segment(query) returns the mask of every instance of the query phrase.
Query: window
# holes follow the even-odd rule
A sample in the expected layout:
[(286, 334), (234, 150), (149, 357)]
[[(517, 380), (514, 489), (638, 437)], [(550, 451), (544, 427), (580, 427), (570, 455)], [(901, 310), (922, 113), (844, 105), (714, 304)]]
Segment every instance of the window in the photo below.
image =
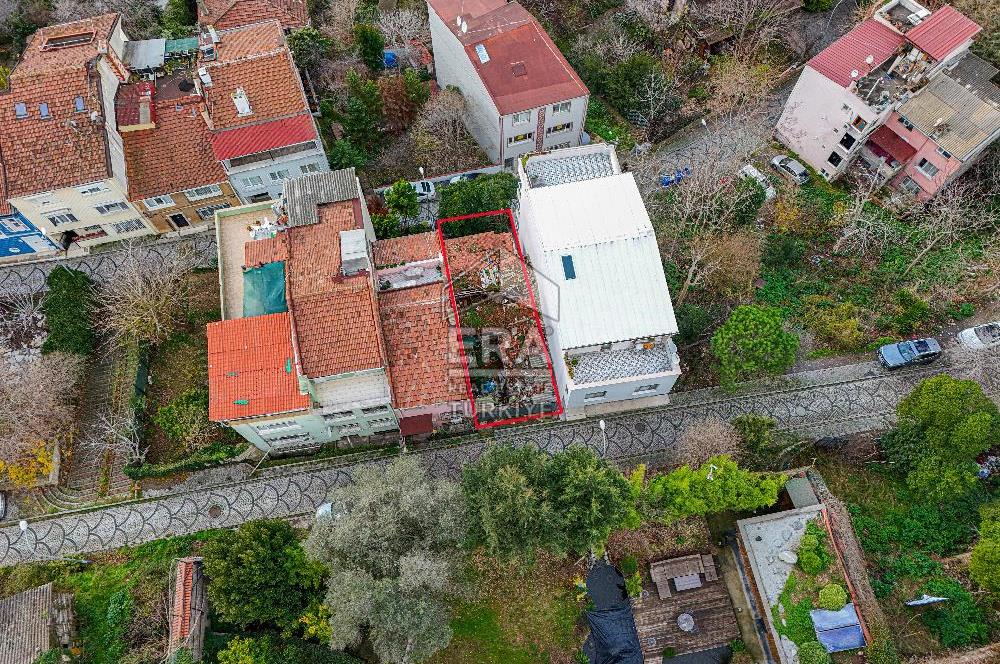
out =
[(546, 134), (549, 135), (562, 132), (571, 130), (573, 126), (572, 122), (564, 123), (550, 127), (546, 130)]
[(280, 431), (282, 432), (288, 430), (298, 430), (302, 428), (302, 426), (294, 421), (280, 421), (282, 422), (277, 422), (261, 424), (254, 427), (258, 433), (263, 435), (272, 434)]
[(78, 240), (87, 239), (93, 239), (107, 236), (107, 232), (99, 225), (96, 225), (83, 228), (79, 231)]
[(349, 417), (353, 417), (354, 414), (353, 411), (347, 410), (349, 411), (341, 411), (328, 414), (323, 417), (327, 420), (332, 420), (341, 419)]
[(575, 279), (576, 275), (575, 271), (575, 267), (573, 261), (572, 256), (568, 255), (564, 255), (562, 258), (562, 264), (564, 272), (565, 277), (567, 280), (571, 279)]
[(523, 112), (514, 113), (512, 119), (513, 124), (523, 124), (531, 122), (531, 111), (521, 111)]
[(183, 191), (189, 201), (194, 201), (222, 194), (221, 188), (217, 185), (212, 184)]
[(508, 145), (530, 141), (533, 139), (533, 132), (529, 132), (513, 136), (508, 138)]
[(175, 203), (171, 196), (166, 195), (143, 199), (143, 203), (149, 211), (172, 207)]
[(634, 392), (634, 394), (640, 394), (645, 393), (654, 392), (659, 389), (659, 384), (651, 384), (638, 387)]
[(391, 427), (395, 427), (395, 422), (394, 418), (390, 417), (383, 417), (370, 420), (369, 425), (374, 428)]
[(128, 233), (147, 229), (146, 226), (141, 219), (136, 218), (113, 224), (113, 227), (115, 231), (120, 234)]
[(302, 174), (316, 173), (320, 172), (320, 168), (319, 164), (315, 163), (309, 163), (303, 164), (300, 168)]
[(922, 158), (917, 166), (918, 170), (924, 175), (929, 178), (934, 177), (939, 171), (938, 167), (931, 163), (926, 158)]
[(596, 391), (598, 392), (585, 393), (585, 400), (595, 400), (604, 398), (607, 394), (607, 391)]
[(102, 192), (108, 191), (108, 188), (106, 184), (100, 182), (78, 187), (77, 190), (81, 195), (87, 196)]
[(572, 102), (567, 101), (556, 104), (552, 106), (552, 112), (555, 114), (564, 113), (569, 113), (572, 107)]
[(313, 140), (308, 142), (260, 152), (242, 157), (237, 157), (228, 161), (232, 167), (244, 166), (248, 164), (271, 160), (305, 151), (316, 149), (316, 144)]
[(231, 206), (227, 203), (220, 203), (196, 209), (196, 212), (200, 219), (205, 220), (212, 219), (217, 210), (229, 208)]
[(48, 215), (47, 220), (55, 226), (67, 223), (74, 223), (79, 221), (77, 217), (70, 211), (67, 210)]
[(177, 229), (190, 226), (190, 223), (187, 218), (183, 213), (177, 213), (169, 215), (168, 219)]
[(389, 407), (380, 405), (381, 406), (362, 408), (362, 413), (367, 414), (373, 414), (387, 412), (388, 408)]
[(262, 177), (258, 175), (253, 175), (255, 176), (250, 176), (241, 178), (241, 181), (244, 186), (248, 188), (256, 188), (263, 187), (264, 183)]
[(602, 343), (600, 346), (600, 350), (603, 351), (610, 351), (612, 348), (613, 344), (609, 342), (607, 343)]
[(74, 108), (75, 112), (84, 112), (86, 109), (84, 98), (81, 96), (77, 96), (74, 100)]
[(16, 102), (14, 105), (16, 118), (26, 118), (28, 114), (26, 104), (23, 102)]
[(831, 152), (829, 156), (827, 161), (836, 168), (843, 161), (843, 157), (839, 154), (835, 152)]
[(898, 119), (901, 124), (908, 130), (913, 130), (914, 126), (906, 117), (901, 115)]
[(90, 42), (94, 38), (95, 32), (82, 33), (62, 36), (47, 39), (43, 47), (45, 49), (61, 48), (82, 45)]
[(51, 118), (48, 104), (42, 101), (39, 105), (39, 116), (43, 119), (47, 119)]
[(290, 171), (283, 169), (278, 171), (269, 173), (269, 176), (272, 181), (277, 182), (282, 181), (290, 177)]
[(922, 188), (910, 177), (905, 177), (901, 183), (901, 188), (905, 191), (913, 195), (918, 195), (922, 192)]
[(850, 150), (857, 141), (853, 136), (849, 134), (845, 134), (840, 141), (840, 145), (846, 149)]
[(563, 142), (565, 143), (561, 143), (551, 146), (550, 150), (556, 150), (561, 149), (568, 148), (572, 145), (571, 144), (570, 142)]
[(129, 208), (128, 204), (122, 201), (118, 201), (95, 206), (94, 209), (102, 216), (114, 213), (128, 210)]
[(950, 159), (952, 156), (952, 154), (946, 150), (945, 150), (939, 146), (936, 149), (937, 154), (938, 154), (946, 158), (946, 159)]
[(852, 123), (851, 123), (853, 127), (859, 131), (863, 131), (867, 126), (868, 122), (859, 116), (854, 119)]

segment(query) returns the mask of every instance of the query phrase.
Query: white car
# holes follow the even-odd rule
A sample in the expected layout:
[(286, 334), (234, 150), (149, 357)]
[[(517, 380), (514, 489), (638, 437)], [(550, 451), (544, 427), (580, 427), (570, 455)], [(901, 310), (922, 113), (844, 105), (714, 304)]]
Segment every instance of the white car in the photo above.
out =
[(776, 195), (776, 191), (768, 178), (751, 164), (746, 164), (740, 171), (741, 175), (754, 180), (762, 187), (765, 193), (766, 200), (772, 200)]
[(963, 330), (956, 335), (956, 340), (959, 345), (971, 349), (978, 350), (990, 348), (1000, 347), (1000, 321), (996, 321), (969, 328)]
[(416, 192), (419, 201), (427, 201), (435, 198), (436, 192), (434, 184), (427, 180), (423, 180), (410, 183)]
[(786, 155), (777, 155), (770, 162), (771, 167), (786, 177), (798, 184), (805, 184), (809, 179), (809, 175), (807, 169), (799, 162)]

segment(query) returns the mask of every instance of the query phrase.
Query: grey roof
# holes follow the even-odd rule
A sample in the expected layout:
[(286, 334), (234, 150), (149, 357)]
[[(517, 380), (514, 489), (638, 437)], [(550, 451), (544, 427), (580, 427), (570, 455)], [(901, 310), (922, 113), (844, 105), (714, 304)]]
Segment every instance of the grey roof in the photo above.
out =
[(39, 655), (52, 647), (53, 625), (53, 585), (49, 583), (0, 600), (0, 664), (32, 664)]
[(795, 508), (801, 508), (819, 504), (819, 501), (808, 479), (803, 477), (793, 477), (786, 482), (785, 488)]
[(936, 77), (914, 96), (900, 107), (899, 112), (925, 134), (934, 138), (938, 145), (959, 159), (964, 160), (977, 153), (979, 148), (990, 141), (1000, 130), (1000, 89), (989, 80), (997, 73), (997, 69), (969, 52), (957, 64)]
[(289, 226), (298, 226), (318, 223), (317, 206), (324, 204), (356, 199), (359, 195), (358, 185), (354, 167), (335, 171), (311, 174), (284, 181), (284, 198), (289, 220)]
[(550, 186), (580, 181), (613, 176), (617, 173), (610, 156), (607, 152), (592, 152), (576, 154), (561, 158), (541, 158), (529, 159), (524, 167), (532, 188)]
[(166, 48), (166, 39), (159, 39), (145, 40), (131, 40), (126, 42), (124, 58), (132, 70), (148, 70), (161, 68), (164, 64)]

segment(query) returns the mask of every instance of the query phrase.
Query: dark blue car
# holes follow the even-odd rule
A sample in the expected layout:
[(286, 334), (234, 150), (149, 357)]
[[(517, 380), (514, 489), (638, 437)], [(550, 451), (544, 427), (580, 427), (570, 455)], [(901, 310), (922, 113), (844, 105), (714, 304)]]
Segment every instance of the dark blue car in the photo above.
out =
[(877, 352), (877, 359), (884, 367), (891, 370), (914, 365), (927, 364), (937, 359), (943, 351), (935, 338), (924, 338), (926, 339), (910, 340), (884, 345)]

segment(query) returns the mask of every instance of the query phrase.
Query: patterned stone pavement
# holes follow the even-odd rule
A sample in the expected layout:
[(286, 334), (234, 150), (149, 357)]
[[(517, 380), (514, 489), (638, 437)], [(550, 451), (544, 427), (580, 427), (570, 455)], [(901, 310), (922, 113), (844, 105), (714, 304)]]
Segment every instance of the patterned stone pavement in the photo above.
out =
[[(552, 454), (571, 445), (586, 445), (609, 458), (668, 457), (680, 431), (694, 420), (706, 417), (730, 418), (752, 412), (773, 416), (783, 428), (815, 437), (842, 435), (884, 426), (890, 421), (897, 402), (922, 378), (939, 373), (977, 379), (994, 398), (1000, 393), (1000, 367), (994, 358), (972, 361), (946, 358), (932, 366), (891, 374), (869, 363), (791, 375), (736, 396), (712, 389), (675, 395), (673, 403), (665, 408), (606, 417), (606, 443), (595, 420), (512, 428), (495, 433), (494, 440), (536, 446)], [(15, 524), (0, 529), (0, 565), (52, 558), (118, 547), (218, 527), (232, 527), (253, 519), (309, 514), (324, 500), (330, 488), (350, 482), (355, 468), (388, 462), (384, 459), (349, 462), (313, 463), (273, 469), (254, 479), (78, 512), (65, 513), (33, 521), (25, 533)], [(416, 451), (434, 475), (457, 477), (462, 467), (480, 456), (489, 439), (472, 436), (460, 442)]]

